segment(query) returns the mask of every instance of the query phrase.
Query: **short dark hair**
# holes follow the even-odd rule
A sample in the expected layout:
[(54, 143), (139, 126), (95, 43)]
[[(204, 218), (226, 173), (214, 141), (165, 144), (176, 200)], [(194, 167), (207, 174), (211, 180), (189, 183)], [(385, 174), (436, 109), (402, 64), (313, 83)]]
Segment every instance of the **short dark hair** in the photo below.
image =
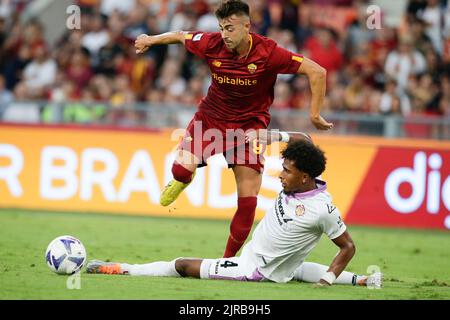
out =
[(295, 140), (288, 143), (287, 147), (282, 151), (282, 158), (289, 160), (294, 161), (296, 168), (300, 171), (307, 173), (310, 177), (315, 178), (321, 174), (322, 174), (325, 169), (326, 163), (326, 158), (323, 151), (317, 146), (310, 142), (303, 140)]
[(250, 10), (248, 4), (240, 0), (226, 0), (228, 1), (223, 1), (215, 12), (216, 17), (219, 19), (224, 19), (229, 17), (235, 14), (239, 16), (240, 15), (244, 15), (249, 16), (250, 14)]

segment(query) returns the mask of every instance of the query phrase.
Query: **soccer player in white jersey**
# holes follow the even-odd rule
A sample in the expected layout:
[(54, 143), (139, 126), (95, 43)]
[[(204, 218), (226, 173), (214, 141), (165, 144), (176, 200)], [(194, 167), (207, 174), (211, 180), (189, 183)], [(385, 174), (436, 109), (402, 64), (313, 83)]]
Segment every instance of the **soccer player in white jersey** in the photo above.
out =
[[(382, 275), (378, 272), (366, 277), (343, 271), (355, 253), (355, 246), (337, 208), (333, 203), (331, 195), (327, 192), (326, 183), (318, 178), (325, 169), (326, 159), (323, 152), (308, 139), (290, 141), (282, 153), (283, 161), (283, 169), (279, 177), (283, 188), (275, 200), (273, 208), (269, 209), (252, 234), (252, 238), (244, 247), (239, 257), (211, 259), (178, 258), (168, 262), (156, 262), (145, 264), (109, 263), (96, 260), (89, 262), (87, 266), (87, 273), (120, 274), (150, 276), (194, 277), (205, 279), (222, 279), (248, 281), (269, 281), (284, 283), (293, 280), (316, 283), (319, 285), (346, 284), (381, 287)], [(322, 234), (326, 234), (340, 250), (328, 266), (304, 261), (317, 244)]]

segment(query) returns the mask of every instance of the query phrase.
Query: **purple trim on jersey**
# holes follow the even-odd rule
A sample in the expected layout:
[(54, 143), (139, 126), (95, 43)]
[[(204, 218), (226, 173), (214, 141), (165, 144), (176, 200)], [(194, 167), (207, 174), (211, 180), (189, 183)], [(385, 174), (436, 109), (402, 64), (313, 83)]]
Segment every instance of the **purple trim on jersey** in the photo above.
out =
[(326, 191), (326, 186), (327, 188), (326, 182), (316, 178), (315, 180), (317, 185), (318, 185), (318, 188), (306, 192), (296, 193), (292, 193), (286, 194), (286, 204), (288, 203), (289, 199), (293, 198), (296, 199), (303, 199), (307, 198), (312, 197), (322, 192)]
[(211, 275), (209, 277), (210, 279), (223, 280), (228, 280), (247, 281), (261, 281), (266, 278), (260, 273), (261, 272), (257, 269), (256, 268), (250, 277), (243, 276), (237, 277), (230, 277)]

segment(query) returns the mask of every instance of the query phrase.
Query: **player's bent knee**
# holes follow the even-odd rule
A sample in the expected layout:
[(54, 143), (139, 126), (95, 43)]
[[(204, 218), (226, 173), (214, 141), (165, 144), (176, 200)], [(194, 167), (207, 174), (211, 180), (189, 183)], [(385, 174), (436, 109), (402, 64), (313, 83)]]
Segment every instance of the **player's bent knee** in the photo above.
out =
[(181, 277), (189, 277), (200, 278), (201, 266), (203, 259), (193, 258), (180, 258), (175, 260), (175, 268)]
[(187, 260), (183, 258), (179, 258), (175, 260), (175, 267), (176, 271), (181, 275), (179, 276), (185, 277), (187, 276), (187, 272), (186, 272), (188, 265)]

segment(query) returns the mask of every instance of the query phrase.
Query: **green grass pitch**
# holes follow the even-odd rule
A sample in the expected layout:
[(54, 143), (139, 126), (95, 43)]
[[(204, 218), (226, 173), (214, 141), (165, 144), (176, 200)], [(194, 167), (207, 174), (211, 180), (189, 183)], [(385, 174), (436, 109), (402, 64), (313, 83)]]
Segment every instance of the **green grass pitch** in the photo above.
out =
[[(201, 257), (216, 258), (222, 255), (228, 234), (229, 221), (125, 216), (76, 213), (52, 213), (17, 210), (0, 210), (0, 299), (166, 299), (170, 300), (187, 299), (239, 300), (254, 299), (272, 300), (287, 299), (450, 299), (450, 232), (348, 226), (358, 251), (346, 270), (361, 274), (366, 272), (370, 265), (377, 265), (385, 275), (385, 287), (379, 290), (340, 285), (319, 289), (308, 283), (292, 282), (286, 284), (237, 282), (233, 281), (96, 275), (80, 274), (80, 290), (68, 290), (66, 284), (68, 277), (54, 274), (46, 266), (44, 252), (49, 242), (59, 235), (70, 234), (81, 239), (87, 250), (88, 258), (135, 263), (144, 263), (159, 260), (171, 260), (177, 257)], [(307, 260), (329, 265), (338, 249), (324, 235)]]

